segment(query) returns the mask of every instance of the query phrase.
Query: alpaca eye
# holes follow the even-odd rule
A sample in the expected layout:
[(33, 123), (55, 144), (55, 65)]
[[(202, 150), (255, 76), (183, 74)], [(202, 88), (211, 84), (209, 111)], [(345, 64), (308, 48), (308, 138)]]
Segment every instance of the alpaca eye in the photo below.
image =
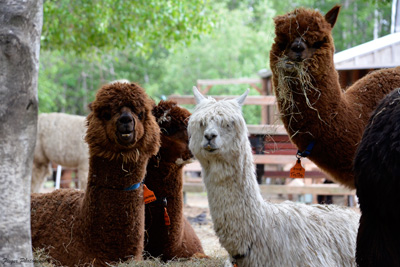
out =
[(101, 118), (108, 121), (109, 120), (111, 119), (111, 112), (107, 110), (102, 110), (100, 113), (100, 118)]
[(139, 120), (142, 120), (143, 118), (143, 112), (140, 112), (138, 115)]
[(322, 45), (324, 45), (326, 41), (325, 37), (323, 40), (315, 42), (312, 46), (313, 48), (318, 49), (322, 47)]
[(172, 126), (167, 130), (165, 130), (167, 136), (170, 136), (175, 134), (176, 132), (177, 134), (178, 128), (174, 126)]

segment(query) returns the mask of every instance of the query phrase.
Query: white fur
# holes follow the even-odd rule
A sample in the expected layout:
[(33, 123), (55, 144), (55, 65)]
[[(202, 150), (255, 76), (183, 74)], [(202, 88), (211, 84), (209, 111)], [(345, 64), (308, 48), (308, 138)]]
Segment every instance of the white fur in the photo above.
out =
[[(198, 102), (194, 111), (189, 120), (188, 129), (190, 136), (189, 147), (202, 165), (204, 181), (207, 189), (209, 205), (215, 231), (221, 244), (231, 256), (239, 254), (247, 254), (243, 259), (238, 260), (239, 267), (275, 266), (355, 266), (355, 244), (358, 227), (359, 214), (349, 209), (331, 205), (306, 205), (287, 201), (280, 204), (274, 204), (263, 200), (256, 180), (251, 147), (248, 138), (247, 128), (241, 112), (240, 104), (244, 101), (245, 96), (237, 99), (219, 101), (201, 96), (195, 91), (195, 97)], [(216, 135), (210, 143), (206, 136), (211, 133)], [(215, 149), (210, 151), (208, 145)]]
[(34, 155), (32, 175), (32, 179), (31, 192), (39, 192), (47, 177), (51, 175), (51, 169), (50, 162), (61, 165), (65, 167), (77, 169), (77, 175), (79, 179), (79, 188), (85, 190), (86, 188), (89, 165), (89, 156), (88, 147), (84, 140), (86, 132), (86, 117), (82, 116), (72, 115), (60, 113), (41, 113), (38, 119), (38, 128), (36, 145)]

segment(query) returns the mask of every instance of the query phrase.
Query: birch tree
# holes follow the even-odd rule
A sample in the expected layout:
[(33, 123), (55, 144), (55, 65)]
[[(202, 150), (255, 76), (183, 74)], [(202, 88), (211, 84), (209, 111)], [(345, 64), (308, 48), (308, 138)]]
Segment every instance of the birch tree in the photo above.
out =
[(40, 40), (42, 25), (42, 0), (31, 1), (3, 0), (0, 4), (0, 160), (0, 266), (32, 266), (32, 257), (30, 223), (30, 192), (32, 157), (36, 139), (38, 106), (37, 95), (37, 87)]

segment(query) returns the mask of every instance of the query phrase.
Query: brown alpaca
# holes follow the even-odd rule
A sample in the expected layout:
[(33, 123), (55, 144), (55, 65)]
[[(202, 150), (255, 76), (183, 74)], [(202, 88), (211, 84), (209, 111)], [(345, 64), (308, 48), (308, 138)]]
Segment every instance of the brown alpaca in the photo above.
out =
[(116, 83), (103, 86), (98, 92), (95, 100), (91, 105), (92, 111), (87, 118), (88, 129), (85, 139), (89, 147), (89, 170), (88, 185), (85, 192), (71, 189), (64, 189), (45, 194), (33, 194), (31, 206), (32, 241), (34, 248), (48, 248), (49, 255), (64, 265), (71, 266), (92, 263), (96, 266), (106, 266), (106, 263), (124, 261), (130, 258), (140, 260), (142, 256), (144, 237), (144, 212), (143, 189), (141, 183), (145, 175), (148, 159), (157, 153), (160, 145), (160, 130), (151, 112), (153, 103), (147, 96), (143, 89), (133, 83)]
[(400, 67), (376, 71), (366, 76), (344, 91), (340, 87), (337, 73), (334, 67), (333, 57), (334, 53), (334, 44), (331, 31), (336, 21), (341, 6), (336, 5), (324, 17), (317, 11), (300, 8), (274, 19), (276, 36), (270, 54), (270, 65), (273, 75), (273, 83), (281, 118), (292, 141), (303, 152), (311, 142), (316, 143), (308, 157), (336, 181), (350, 188), (354, 188), (354, 175), (352, 169), (354, 155), (371, 113), (383, 97), (395, 88), (400, 86)]
[[(156, 194), (157, 201), (146, 205), (145, 220), (146, 237), (144, 250), (152, 257), (159, 257), (165, 261), (175, 258), (188, 258), (197, 253), (204, 253), (200, 240), (187, 220), (183, 215), (183, 189), (182, 170), (184, 165), (189, 162), (193, 157), (188, 147), (188, 142), (187, 125), (190, 114), (188, 110), (178, 107), (174, 101), (162, 101), (153, 109), (153, 113), (156, 118), (161, 130), (161, 146), (158, 155), (151, 158), (147, 167), (147, 172), (145, 180), (146, 185)], [(165, 206), (170, 220), (170, 226), (166, 225), (164, 218)]]

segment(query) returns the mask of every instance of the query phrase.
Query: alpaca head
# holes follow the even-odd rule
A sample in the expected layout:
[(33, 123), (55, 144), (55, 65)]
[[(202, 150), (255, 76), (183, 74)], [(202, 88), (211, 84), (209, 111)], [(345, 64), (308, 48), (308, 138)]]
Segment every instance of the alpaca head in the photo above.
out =
[(85, 139), (89, 146), (91, 156), (103, 157), (110, 160), (117, 158), (122, 157), (124, 161), (137, 161), (139, 157), (150, 157), (158, 152), (160, 141), (160, 131), (154, 117), (151, 112), (153, 103), (142, 88), (136, 84), (132, 83), (117, 83), (104, 85), (97, 93), (94, 101), (90, 106), (91, 112), (87, 118), (87, 134)]
[[(319, 77), (325, 77), (334, 71), (333, 59), (334, 49), (334, 44), (331, 31), (335, 24), (340, 10), (340, 5), (336, 5), (324, 16), (318, 11), (300, 8), (281, 16), (274, 17), (276, 36), (270, 52), (270, 66), (274, 76), (274, 83), (275, 91), (279, 101), (278, 102), (284, 109), (288, 108), (292, 109), (295, 104), (293, 100), (294, 96), (292, 90), (301, 89), (294, 94), (306, 96), (307, 107), (313, 108), (313, 103), (319, 98), (321, 91), (315, 83)], [(310, 95), (312, 95), (313, 100), (310, 100)]]
[(193, 154), (201, 161), (208, 158), (214, 158), (226, 160), (235, 155), (240, 153), (243, 148), (243, 140), (248, 141), (248, 134), (246, 124), (242, 114), (241, 107), (248, 93), (248, 90), (241, 96), (235, 99), (227, 100), (223, 100), (218, 102), (212, 98), (205, 98), (194, 86), (193, 90), (197, 105), (189, 120), (188, 130), (190, 138), (189, 143), (189, 147)]
[(153, 112), (161, 131), (161, 145), (159, 153), (161, 160), (165, 162), (172, 162), (182, 166), (187, 163), (189, 163), (193, 156), (190, 151), (188, 145), (189, 141), (187, 131), (187, 126), (190, 115), (191, 115), (189, 111), (178, 106), (176, 102), (172, 101), (161, 101), (158, 105), (154, 107)]
[(324, 16), (318, 11), (300, 8), (281, 16), (274, 17), (276, 38), (271, 51), (271, 58), (277, 61), (279, 68), (283, 68), (287, 72), (293, 72), (298, 71), (301, 64), (310, 65), (315, 61), (320, 62), (320, 58), (326, 61), (326, 54), (333, 55), (334, 47), (331, 31), (335, 24), (340, 10), (340, 6), (336, 5)]

